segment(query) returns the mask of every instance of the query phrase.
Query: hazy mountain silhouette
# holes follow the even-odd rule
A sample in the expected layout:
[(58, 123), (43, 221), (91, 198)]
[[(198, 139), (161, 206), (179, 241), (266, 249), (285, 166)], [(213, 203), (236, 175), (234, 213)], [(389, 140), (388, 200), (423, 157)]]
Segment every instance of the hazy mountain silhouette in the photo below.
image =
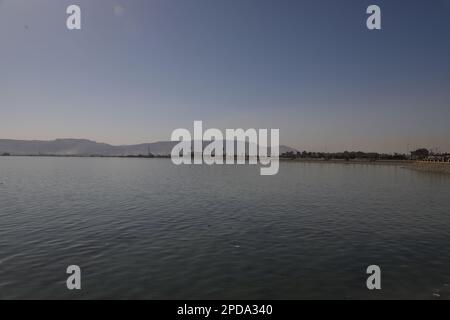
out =
[[(117, 156), (140, 155), (146, 155), (150, 153), (154, 155), (170, 155), (172, 148), (179, 142), (165, 141), (132, 145), (125, 145), (115, 146), (84, 139), (58, 139), (51, 141), (29, 140), (18, 140), (0, 139), (0, 154), (7, 153), (14, 155), (47, 155), (70, 156)], [(296, 152), (298, 150), (282, 145), (280, 148), (280, 154), (291, 151)], [(204, 142), (205, 147), (210, 142)]]

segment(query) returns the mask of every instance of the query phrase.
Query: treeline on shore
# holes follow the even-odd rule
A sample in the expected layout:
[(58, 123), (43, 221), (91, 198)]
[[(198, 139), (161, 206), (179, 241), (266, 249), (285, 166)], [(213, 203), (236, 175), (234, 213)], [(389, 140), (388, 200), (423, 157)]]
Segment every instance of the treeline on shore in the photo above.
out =
[(355, 152), (351, 152), (347, 151), (334, 153), (316, 152), (310, 152), (304, 151), (295, 153), (291, 151), (280, 155), (281, 158), (290, 159), (311, 159), (334, 160), (344, 160), (348, 161), (353, 160), (365, 160), (369, 161), (386, 160), (411, 160), (410, 156), (403, 154), (383, 154), (377, 153)]
[(309, 152), (305, 151), (301, 152), (294, 152), (292, 151), (281, 154), (280, 157), (287, 159), (310, 159), (333, 160), (343, 160), (347, 161), (354, 160), (364, 160), (369, 161), (388, 160), (392, 161), (409, 160), (425, 160), (431, 157), (446, 157), (450, 154), (436, 154), (425, 148), (421, 148), (411, 152), (408, 154), (403, 154), (397, 153), (391, 154), (371, 152), (353, 151), (348, 151), (332, 153), (320, 152)]
[[(340, 160), (349, 161), (354, 160), (373, 161), (384, 160), (389, 161), (414, 160), (418, 161), (423, 160), (434, 160), (438, 159), (444, 162), (450, 161), (450, 154), (446, 153), (434, 153), (424, 148), (422, 148), (411, 152), (410, 154), (404, 154), (396, 153), (392, 154), (371, 152), (353, 151), (348, 151), (331, 153), (323, 152), (310, 152), (306, 151), (300, 152), (291, 151), (280, 154), (280, 158), (285, 159), (302, 159), (327, 160)], [(50, 154), (28, 155), (27, 156), (68, 157), (110, 157), (133, 158), (170, 158), (170, 155), (155, 155), (149, 152), (148, 154), (107, 156), (101, 155), (56, 155)], [(11, 156), (12, 154), (3, 151), (0, 156)]]

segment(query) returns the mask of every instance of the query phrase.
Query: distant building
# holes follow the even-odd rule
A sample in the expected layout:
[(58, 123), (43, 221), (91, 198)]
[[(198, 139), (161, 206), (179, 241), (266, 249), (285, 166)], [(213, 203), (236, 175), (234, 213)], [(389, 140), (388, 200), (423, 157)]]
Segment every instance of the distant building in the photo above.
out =
[(411, 160), (423, 160), (427, 159), (430, 155), (430, 151), (424, 148), (423, 148), (411, 152)]
[(450, 154), (440, 154), (438, 155), (431, 155), (424, 159), (425, 161), (432, 162), (450, 162)]

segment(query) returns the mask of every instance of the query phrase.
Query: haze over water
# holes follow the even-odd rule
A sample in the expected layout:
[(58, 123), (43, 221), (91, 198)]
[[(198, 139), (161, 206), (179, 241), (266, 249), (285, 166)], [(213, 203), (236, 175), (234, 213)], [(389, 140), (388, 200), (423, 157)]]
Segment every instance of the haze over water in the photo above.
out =
[[(278, 176), (260, 177), (258, 166), (175, 166), (167, 159), (25, 158), (5, 157), (0, 160), (0, 299), (23, 298), (97, 298), (193, 299), (230, 298), (236, 299), (363, 298), (438, 298), (449, 298), (450, 232), (449, 198), (450, 180), (447, 176), (413, 171), (399, 166), (289, 163), (282, 162)], [(366, 289), (366, 267), (374, 263), (382, 268), (382, 291), (372, 293)], [(82, 268), (82, 291), (71, 292), (66, 289), (66, 267), (73, 263)]]

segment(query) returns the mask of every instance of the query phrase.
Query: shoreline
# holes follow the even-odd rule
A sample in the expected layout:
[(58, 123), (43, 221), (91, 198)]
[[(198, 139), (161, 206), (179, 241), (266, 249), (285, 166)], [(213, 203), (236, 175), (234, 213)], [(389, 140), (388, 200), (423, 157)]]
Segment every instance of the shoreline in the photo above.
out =
[(364, 160), (330, 160), (308, 159), (279, 159), (283, 161), (288, 161), (300, 163), (313, 163), (332, 164), (355, 165), (383, 165), (400, 166), (403, 168), (419, 171), (446, 174), (450, 174), (450, 162), (429, 162), (425, 161), (403, 160), (378, 160), (374, 161)]
[(450, 163), (448, 162), (428, 162), (422, 161), (424, 162), (415, 162), (409, 167), (413, 170), (425, 172), (441, 173), (450, 175)]
[[(381, 165), (400, 166), (404, 168), (418, 171), (427, 172), (450, 174), (450, 162), (432, 162), (408, 160), (377, 160), (373, 161), (367, 160), (345, 160), (333, 159), (329, 160), (317, 159), (301, 159), (279, 158), (280, 162), (324, 164), (360, 165)], [(170, 159), (170, 156), (155, 155), (153, 156), (98, 156), (90, 155), (92, 156), (69, 155), (11, 155), (9, 156), (0, 156), (0, 158), (26, 157), (37, 158), (106, 158), (129, 159)]]
[[(355, 164), (378, 165), (406, 165), (415, 163), (415, 161), (409, 160), (377, 160), (373, 161), (367, 160), (347, 160), (333, 159), (327, 160), (321, 159), (295, 158), (295, 159), (279, 157), (279, 162), (287, 162), (310, 163), (335, 164)], [(115, 155), (111, 156), (95, 155), (46, 155), (42, 154), (40, 155), (16, 155), (0, 156), (0, 158), (28, 157), (33, 158), (107, 158), (130, 159), (171, 159), (171, 155), (154, 155), (150, 156), (144, 155), (131, 155), (123, 156)]]
[(414, 163), (416, 161), (408, 160), (377, 160), (373, 161), (367, 160), (345, 160), (333, 159), (329, 160), (317, 159), (298, 159), (280, 158), (280, 161), (294, 162), (305, 163), (312, 163), (335, 164), (350, 164), (373, 165), (409, 165)]

